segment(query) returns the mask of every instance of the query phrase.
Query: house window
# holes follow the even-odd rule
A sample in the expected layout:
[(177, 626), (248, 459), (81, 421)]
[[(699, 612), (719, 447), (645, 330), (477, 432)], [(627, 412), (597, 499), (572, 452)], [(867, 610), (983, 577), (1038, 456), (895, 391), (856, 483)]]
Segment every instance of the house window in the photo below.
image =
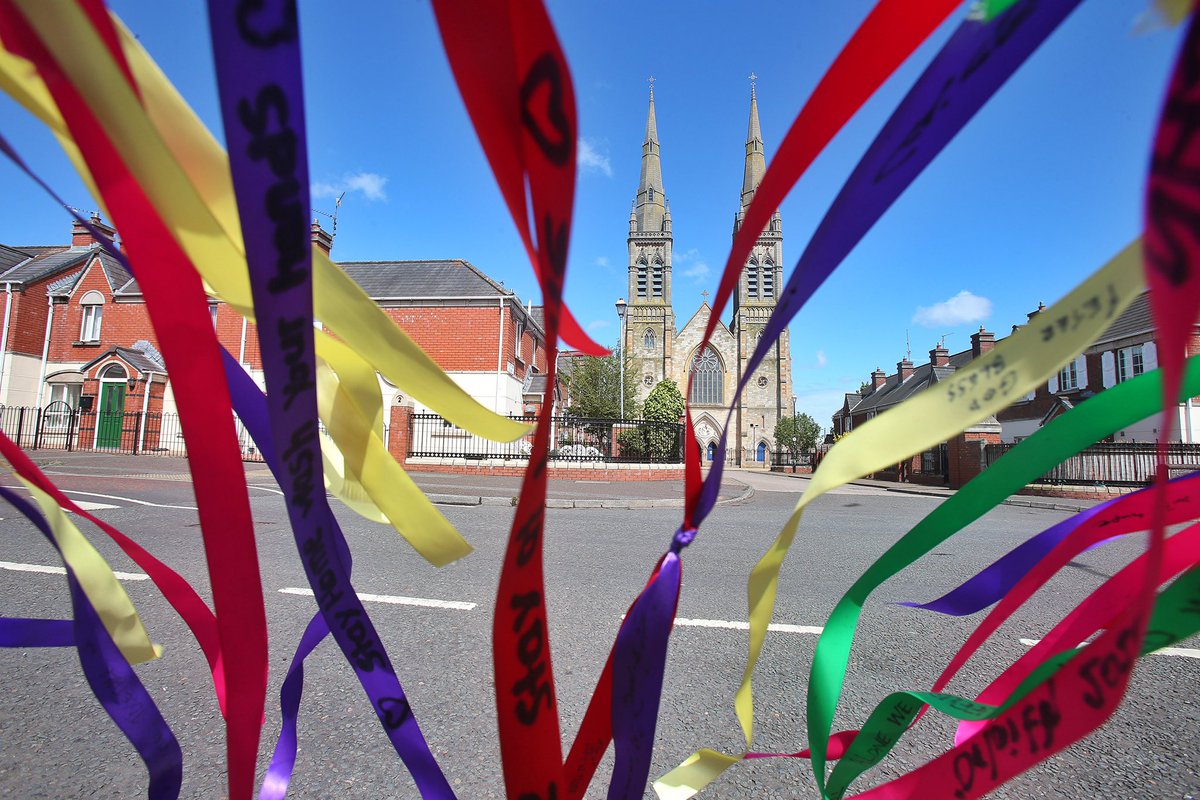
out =
[(1058, 377), (1059, 389), (1060, 392), (1074, 390), (1079, 388), (1078, 381), (1077, 364), (1077, 360), (1072, 360), (1065, 365), (1060, 372)]
[(209, 303), (209, 312), (212, 324), (215, 331), (217, 326), (218, 308), (218, 303)]
[(691, 403), (696, 404), (719, 405), (723, 403), (723, 370), (720, 362), (716, 354), (710, 347), (706, 347), (702, 353), (698, 353), (693, 361), (692, 368), (693, 375), (689, 399)]
[(640, 261), (637, 265), (637, 296), (642, 297), (647, 297), (647, 265)]
[(83, 297), (80, 302), (82, 310), (82, 319), (80, 337), (80, 342), (99, 342), (104, 298), (99, 292), (89, 291)]
[(49, 430), (67, 430), (69, 425), (72, 412), (78, 408), (81, 389), (81, 385), (77, 383), (55, 383), (49, 385), (48, 403), (43, 417), (43, 426)]
[(652, 283), (653, 297), (662, 297), (664, 286), (663, 267), (661, 263), (655, 262), (652, 271)]
[(761, 284), (763, 297), (768, 299), (774, 297), (774, 272), (772, 264), (768, 263), (763, 267)]
[(645, 350), (651, 351), (655, 350), (656, 340), (653, 330), (647, 329), (644, 334), (643, 341)]
[(1138, 345), (1131, 347), (1118, 350), (1116, 356), (1117, 382), (1123, 382), (1144, 373), (1143, 345)]

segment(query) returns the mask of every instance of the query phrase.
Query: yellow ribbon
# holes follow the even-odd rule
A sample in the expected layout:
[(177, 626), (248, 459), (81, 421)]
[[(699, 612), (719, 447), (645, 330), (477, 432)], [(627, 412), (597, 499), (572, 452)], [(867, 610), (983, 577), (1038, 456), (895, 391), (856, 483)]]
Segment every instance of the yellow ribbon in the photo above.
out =
[[(753, 675), (775, 605), (780, 569), (796, 534), (805, 507), (825, 493), (930, 448), (1007, 407), (1056, 372), (1062, 364), (1091, 344), (1144, 289), (1140, 239), (1126, 248), (1058, 303), (1034, 317), (1029, 324), (946, 380), (933, 385), (893, 409), (864, 423), (838, 442), (827, 454), (776, 540), (752, 570), (748, 582), (750, 644), (743, 679), (735, 697), (735, 709), (749, 751), (753, 735)], [(742, 757), (734, 757), (704, 748), (653, 784), (660, 798), (682, 800), (696, 793)]]
[[(129, 32), (116, 20), (122, 45), (142, 98), (141, 103), (127, 85), (119, 69), (85, 17), (72, 6), (48, 16), (38, 3), (23, 4), (24, 13), (89, 102), (91, 109), (213, 293), (250, 319), (254, 318), (236, 205), (224, 152)], [(337, 340), (322, 331), (315, 336), (319, 356), (335, 350), (336, 358), (324, 360), (340, 377), (325, 383), (356, 399), (357, 411), (339, 422), (325, 416), (340, 409), (339, 403), (323, 403), (321, 414), (334, 442), (323, 442), (326, 466), (332, 469), (326, 485), (350, 507), (370, 520), (387, 520), (410, 542), (418, 519), (429, 525), (430, 535), (454, 534), (440, 547), (421, 546), (429, 552), (466, 554), (469, 547), (420, 492), (404, 491), (411, 505), (402, 513), (380, 475), (402, 475), (406, 487), (415, 488), (383, 447), (377, 432), (382, 430), (382, 407), (376, 371), (457, 425), (492, 440), (510, 441), (526, 433), (526, 426), (482, 408), (447, 375), (322, 251), (313, 247), (315, 315), (352, 347), (336, 347)], [(93, 181), (36, 70), (25, 60), (5, 52), (0, 59), (0, 84), (52, 129), (90, 188)], [(380, 453), (392, 464), (366, 482), (337, 450), (364, 450), (372, 464), (381, 465)]]
[(129, 597), (118, 581), (110, 567), (77, 527), (72, 523), (63, 510), (50, 496), (14, 471), (13, 473), (21, 482), (45, 516), (64, 560), (74, 574), (81, 588), (91, 602), (112, 639), (131, 665), (159, 658), (163, 652), (161, 646), (152, 643)]

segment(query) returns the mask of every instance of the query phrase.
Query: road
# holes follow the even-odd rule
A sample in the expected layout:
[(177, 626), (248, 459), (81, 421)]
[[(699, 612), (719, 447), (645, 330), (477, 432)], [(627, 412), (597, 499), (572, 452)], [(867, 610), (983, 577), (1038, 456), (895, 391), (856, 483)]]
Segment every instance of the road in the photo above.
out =
[[(512, 509), (503, 506), (443, 507), (443, 511), (477, 549), (470, 557), (440, 570), (428, 566), (391, 531), (338, 511), (355, 558), (356, 589), (393, 602), (367, 602), (428, 740), (461, 798), (502, 797), (490, 677), (490, 609)], [(671, 646), (651, 775), (659, 776), (702, 746), (740, 752), (741, 740), (731, 705), (746, 653), (746, 621), (745, 577), (790, 513), (804, 479), (737, 473), (756, 490), (749, 501), (717, 507), (685, 555), (684, 589)], [(942, 500), (849, 486), (813, 503), (784, 570), (776, 614), (756, 676), (756, 750), (790, 753), (803, 747), (805, 688), (817, 631), (841, 594), (873, 560)], [(546, 570), (555, 671), (565, 743), (569, 747), (624, 611), (679, 523), (679, 509), (551, 509), (546, 516)], [(73, 654), (60, 650), (0, 650), (0, 797), (144, 797), (146, 779), (140, 762), (92, 698)], [(1146, 658), (1135, 673), (1127, 701), (1103, 730), (999, 790), (996, 798), (1183, 798), (1200, 793), (1195, 755), (1200, 751), (1200, 657), (1156, 655)], [(895, 606), (894, 601), (934, 598), (1027, 537), (1068, 516), (1060, 511), (999, 507), (882, 587), (865, 606), (836, 727), (857, 727), (882, 696), (897, 689), (925, 689), (976, 623)], [(369, 705), (335, 647), (327, 642), (309, 659), (300, 729), (300, 753), (290, 798), (414, 798), (414, 786), (383, 737)], [(165, 656), (137, 668), (185, 751), (184, 798), (223, 797), (223, 731), (200, 650), (149, 580), (125, 580), (125, 586)], [(128, 477), (77, 470), (54, 479), (183, 575), (208, 600), (204, 555), (189, 483), (150, 476)], [(278, 490), (267, 476), (254, 476), (251, 494), (271, 636), (271, 686), (259, 767), (264, 770), (279, 729), (278, 688), (304, 626), (314, 611)], [(1139, 551), (1141, 540), (1107, 544), (1078, 557), (1001, 630), (948, 688), (960, 694), (975, 693), (1068, 610)], [(1, 526), (0, 615), (65, 618), (71, 612), (62, 575), (27, 568), (59, 565), (55, 554), (12, 509), (3, 508)], [(808, 761), (765, 759), (736, 766), (701, 795), (708, 798), (815, 797)], [(900, 744), (891, 758), (856, 784), (864, 789), (918, 765), (945, 748), (954, 726), (931, 713)], [(102, 535), (84, 528), (117, 571), (141, 572)], [(592, 785), (588, 797), (605, 797), (603, 776)], [(395, 598), (446, 601), (414, 605)], [(1181, 645), (1200, 656), (1196, 640)], [(598, 774), (611, 768), (611, 751)]]

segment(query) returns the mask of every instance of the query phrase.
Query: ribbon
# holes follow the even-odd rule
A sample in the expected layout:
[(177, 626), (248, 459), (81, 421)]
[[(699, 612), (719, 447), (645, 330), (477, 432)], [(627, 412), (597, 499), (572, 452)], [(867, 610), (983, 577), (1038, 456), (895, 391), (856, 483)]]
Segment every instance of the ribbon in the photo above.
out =
[[(57, 48), (53, 58), (42, 44), (52, 40), (51, 30), (89, 25), (77, 7), (68, 5), (52, 9), (22, 0), (14, 0), (25, 20), (6, 13), (7, 24), (24, 34), (17, 39), (44, 77), (107, 205), (132, 262), (154, 266), (139, 271), (139, 281), (162, 352), (175, 381), (181, 424), (186, 438), (212, 587), (227, 692), (226, 717), (230, 796), (238, 800), (251, 797), (260, 726), (264, 708), (267, 663), (265, 614), (250, 512), (223, 371), (217, 353), (217, 345), (200, 281), (102, 130), (85, 101), (60, 68), (61, 64), (74, 74), (88, 69), (79, 43)], [(106, 94), (128, 87), (120, 80)]]
[[(153, 800), (173, 800), (179, 796), (182, 779), (182, 754), (177, 740), (148, 693), (106, 630), (104, 624), (81, 586), (69, 561), (64, 560), (74, 615), (68, 634), (60, 621), (38, 620), (28, 622), (58, 624), (36, 626), (40, 641), (36, 644), (29, 642), (4, 646), (45, 646), (72, 645), (76, 647), (85, 676), (94, 694), (110, 717), (134, 747), (149, 772), (148, 799)], [(52, 527), (33, 505), (11, 490), (0, 486), (0, 495), (33, 523), (59, 554), (63, 555)], [(23, 626), (27, 635), (36, 633), (29, 626)], [(6, 625), (7, 631), (18, 632)]]
[[(1112, 499), (1082, 512), (1049, 528), (1018, 546), (989, 566), (938, 599), (925, 603), (902, 602), (897, 604), (954, 616), (967, 616), (1003, 599), (1026, 575), (1067, 540), (1078, 535), (1087, 537), (1087, 544), (1075, 549), (1075, 553), (1131, 532), (1143, 530), (1148, 526), (1155, 489), (1148, 487), (1132, 494)], [(1168, 485), (1169, 514), (1166, 524), (1175, 524), (1200, 517), (1200, 495), (1196, 491), (1200, 486), (1200, 471), (1173, 479)]]
[[(732, 245), (712, 307), (712, 312), (701, 343), (700, 351), (707, 345), (738, 280), (747, 256), (770, 217), (817, 156), (873, 93), (960, 4), (957, 0), (880, 0), (835, 60), (793, 122), (756, 191)], [(685, 528), (697, 529), (715, 503), (723, 467), (727, 421), (707, 480), (701, 482), (699, 445), (690, 437), (685, 437)], [(759, 349), (775, 340), (764, 335)], [(687, 410), (688, 428), (693, 428), (690, 405)], [(780, 299), (786, 299), (790, 290), (791, 280)]]
[(313, 327), (313, 291), (308, 224), (310, 211), (298, 21), (294, 2), (284, 2), (275, 15), (251, 14), (237, 0), (209, 0), (209, 16), (225, 132), (259, 328), (271, 431), (284, 471), (281, 483), (297, 547), (324, 620), (362, 685), (387, 734), (424, 797), (454, 797), (453, 792), (429, 750), (381, 640), (352, 586), (340, 530), (324, 497), (317, 416), (317, 382)]

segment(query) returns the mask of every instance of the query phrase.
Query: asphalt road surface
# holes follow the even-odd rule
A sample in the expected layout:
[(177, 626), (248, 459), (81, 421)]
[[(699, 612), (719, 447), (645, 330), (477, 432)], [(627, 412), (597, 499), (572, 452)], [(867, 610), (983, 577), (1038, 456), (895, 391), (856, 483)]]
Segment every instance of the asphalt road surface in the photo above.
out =
[[(354, 555), (354, 580), (359, 593), (450, 602), (420, 605), (367, 602), (433, 751), (461, 798), (503, 797), (490, 677), (491, 604), (512, 509), (500, 506), (442, 508), (477, 551), (440, 571), (428, 566), (391, 531), (338, 511)], [(740, 753), (742, 739), (731, 706), (744, 663), (747, 632), (727, 624), (746, 621), (745, 576), (787, 518), (803, 481), (768, 475), (745, 477), (757, 490), (747, 503), (718, 506), (685, 556), (684, 587), (677, 626), (672, 637), (651, 775), (656, 778), (702, 746)], [(790, 627), (769, 633), (756, 678), (756, 750), (793, 753), (804, 745), (805, 688), (816, 634), (839, 597), (876, 556), (942, 501), (851, 486), (817, 501), (808, 513), (784, 570), (774, 622)], [(145, 797), (146, 777), (142, 764), (90, 694), (73, 651), (3, 650), (0, 661), (0, 796), (26, 798)], [(546, 569), (555, 672), (566, 748), (575, 733), (624, 611), (679, 523), (679, 510), (550, 509), (546, 516)], [(1124, 705), (1101, 731), (1000, 789), (993, 796), (1015, 798), (1186, 798), (1200, 795), (1200, 643), (1192, 639), (1178, 655), (1153, 655), (1140, 662)], [(891, 690), (926, 689), (979, 618), (955, 619), (893, 605), (896, 601), (934, 598), (1029, 536), (1068, 516), (1063, 512), (1001, 506), (879, 589), (865, 607), (835, 728), (859, 727), (872, 707)], [(326, 641), (308, 661), (297, 765), (290, 798), (410, 798), (417, 794), (335, 646)], [(224, 733), (200, 650), (149, 580), (128, 580), (124, 584), (165, 656), (136, 669), (184, 747), (184, 798), (224, 797)], [(56, 476), (56, 481), (183, 575), (208, 600), (205, 561), (190, 486), (186, 481), (78, 474)], [(315, 611), (276, 487), (262, 476), (251, 490), (271, 638), (271, 684), (259, 765), (265, 770), (279, 727), (278, 688), (304, 626)], [(1135, 556), (1143, 542), (1137, 536), (1080, 555), (1000, 630), (948, 689), (971, 697), (1092, 589)], [(70, 610), (63, 576), (27, 568), (60, 565), (54, 553), (25, 521), (7, 507), (0, 509), (0, 615), (68, 618)], [(706, 798), (816, 797), (808, 761), (765, 759), (737, 765), (704, 792)], [(931, 712), (899, 745), (891, 757), (855, 784), (862, 790), (917, 766), (948, 747), (954, 725)], [(117, 571), (141, 572), (104, 537), (85, 525), (85, 531)], [(587, 797), (605, 797), (611, 749)]]

